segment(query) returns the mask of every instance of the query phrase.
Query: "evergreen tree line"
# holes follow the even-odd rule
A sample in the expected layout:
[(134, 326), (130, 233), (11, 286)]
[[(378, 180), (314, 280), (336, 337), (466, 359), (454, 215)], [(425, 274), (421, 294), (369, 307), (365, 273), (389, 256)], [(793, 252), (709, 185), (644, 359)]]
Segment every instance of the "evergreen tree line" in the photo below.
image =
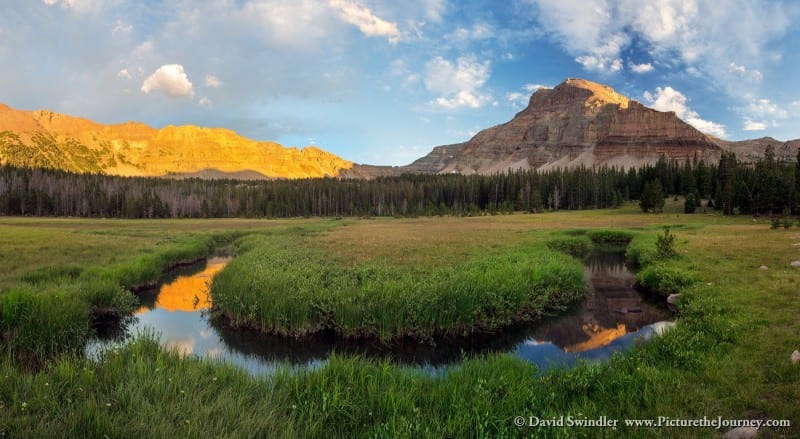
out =
[(529, 170), (488, 175), (407, 175), (366, 180), (333, 178), (259, 181), (144, 178), (117, 177), (95, 174), (79, 174), (47, 169), (0, 166), (0, 215), (61, 216), (137, 218), (286, 217), (329, 216), (387, 216), (472, 215), (566, 209), (571, 210), (615, 207), (626, 201), (641, 200), (643, 210), (659, 210), (665, 196), (682, 195), (698, 201), (705, 198), (707, 204), (728, 213), (770, 214), (790, 211), (797, 214), (800, 191), (800, 164), (775, 160), (773, 151), (767, 151), (765, 158), (755, 163), (742, 163), (731, 153), (725, 153), (716, 165), (695, 159), (681, 163), (663, 158), (654, 164), (635, 169), (608, 167), (542, 171)]

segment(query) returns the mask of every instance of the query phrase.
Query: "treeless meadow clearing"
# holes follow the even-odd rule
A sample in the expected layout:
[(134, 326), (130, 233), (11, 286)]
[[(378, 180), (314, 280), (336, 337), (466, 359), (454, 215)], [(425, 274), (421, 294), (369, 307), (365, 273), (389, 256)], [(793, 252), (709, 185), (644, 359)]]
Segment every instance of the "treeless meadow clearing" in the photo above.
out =
[[(800, 258), (800, 235), (796, 228), (771, 230), (766, 219), (680, 214), (676, 202), (659, 214), (641, 214), (633, 204), (619, 209), (538, 214), (407, 219), (215, 220), (143, 221), (76, 219), (0, 218), (0, 325), (4, 339), (0, 369), (0, 435), (167, 436), (393, 436), (676, 437), (714, 437), (727, 429), (624, 427), (601, 429), (516, 427), (515, 416), (633, 419), (659, 418), (789, 419), (792, 427), (762, 428), (758, 437), (793, 437), (800, 434), (800, 368), (788, 360), (792, 351), (800, 348), (798, 269), (789, 263)], [(501, 354), (470, 357), (444, 374), (432, 376), (382, 360), (338, 355), (319, 368), (291, 372), (287, 370), (268, 377), (252, 376), (234, 367), (171, 352), (146, 335), (108, 353), (98, 362), (83, 358), (81, 345), (90, 335), (91, 311), (98, 306), (125, 306), (124, 290), (164, 272), (177, 260), (223, 251), (239, 257), (250, 235), (270, 236), (284, 243), (302, 242), (331, 262), (347, 268), (371, 262), (406, 268), (411, 272), (451, 267), (475, 258), (503, 254), (520, 247), (542, 248), (547, 239), (594, 229), (623, 229), (646, 239), (659, 234), (667, 224), (676, 238), (677, 257), (669, 262), (669, 268), (690, 274), (695, 282), (682, 292), (676, 328), (606, 363), (536, 373), (535, 365)], [(633, 238), (643, 247), (648, 240)]]

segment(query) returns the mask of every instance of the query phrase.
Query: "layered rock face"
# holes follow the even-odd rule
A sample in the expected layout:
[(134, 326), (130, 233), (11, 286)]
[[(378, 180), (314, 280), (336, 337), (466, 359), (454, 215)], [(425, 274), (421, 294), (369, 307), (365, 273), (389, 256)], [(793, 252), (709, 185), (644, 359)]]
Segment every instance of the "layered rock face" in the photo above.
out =
[(677, 118), (674, 113), (656, 111), (617, 93), (610, 87), (580, 79), (569, 79), (553, 89), (540, 89), (531, 96), (528, 107), (519, 113), (509, 122), (482, 131), (463, 144), (448, 146), (444, 155), (440, 146), (428, 156), (405, 168), (410, 169), (420, 162), (427, 166), (417, 167), (420, 172), (490, 173), (518, 169), (611, 165), (633, 167), (657, 161), (662, 154), (669, 158), (688, 159), (697, 156), (704, 159), (717, 159), (721, 151), (715, 140)]
[(0, 163), (19, 166), (46, 167), (77, 172), (102, 172), (110, 175), (133, 176), (196, 176), (208, 178), (298, 178), (335, 176), (352, 167), (352, 163), (315, 147), (297, 148), (285, 148), (277, 143), (256, 141), (245, 138), (230, 130), (189, 126), (169, 126), (159, 130), (140, 123), (132, 122), (115, 125), (102, 125), (88, 120), (46, 111), (19, 111), (0, 104)]

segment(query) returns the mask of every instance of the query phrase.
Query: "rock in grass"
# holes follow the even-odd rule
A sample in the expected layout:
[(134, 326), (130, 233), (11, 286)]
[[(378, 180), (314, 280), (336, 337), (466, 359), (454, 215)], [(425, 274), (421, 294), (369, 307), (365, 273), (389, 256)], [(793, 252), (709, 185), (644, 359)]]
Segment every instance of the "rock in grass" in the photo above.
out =
[(761, 270), (767, 270), (768, 268), (768, 266), (764, 265), (762, 265), (758, 268)]
[(789, 264), (793, 267), (800, 267), (800, 260), (795, 260), (797, 261), (793, 261)]
[(659, 322), (649, 325), (653, 328), (655, 335), (662, 335), (668, 330), (675, 327), (676, 323), (673, 321), (663, 321)]
[(756, 437), (758, 430), (757, 428), (748, 426), (746, 427), (738, 427), (731, 430), (727, 432), (723, 435), (723, 439), (748, 439)]
[(799, 350), (795, 350), (791, 355), (790, 359), (792, 364), (796, 364), (800, 363), (800, 352)]
[(677, 293), (675, 294), (670, 294), (667, 298), (667, 303), (670, 305), (676, 305), (679, 300), (681, 296), (681, 294)]

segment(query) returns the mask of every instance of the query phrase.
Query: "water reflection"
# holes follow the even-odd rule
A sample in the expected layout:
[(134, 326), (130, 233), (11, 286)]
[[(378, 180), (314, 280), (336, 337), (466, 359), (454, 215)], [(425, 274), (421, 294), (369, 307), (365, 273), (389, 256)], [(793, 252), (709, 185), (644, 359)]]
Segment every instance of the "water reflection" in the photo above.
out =
[(579, 359), (592, 361), (607, 359), (615, 352), (629, 347), (642, 336), (648, 337), (661, 328), (670, 315), (662, 306), (649, 302), (632, 288), (634, 276), (625, 266), (623, 253), (617, 250), (596, 252), (585, 261), (586, 276), (590, 283), (590, 290), (583, 302), (564, 315), (541, 322), (534, 326), (512, 328), (499, 334), (480, 334), (455, 339), (437, 340), (435, 344), (422, 344), (415, 341), (401, 341), (389, 346), (372, 341), (350, 341), (339, 339), (331, 332), (300, 340), (268, 336), (251, 331), (231, 328), (224, 322), (208, 318), (206, 311), (212, 304), (208, 292), (211, 278), (227, 264), (228, 258), (215, 258), (202, 265), (183, 269), (164, 281), (159, 289), (139, 296), (143, 304), (133, 316), (124, 319), (123, 324), (101, 335), (87, 346), (87, 355), (96, 356), (101, 349), (124, 342), (130, 335), (145, 331), (155, 332), (165, 346), (176, 349), (183, 355), (189, 354), (218, 359), (242, 366), (254, 373), (272, 373), (277, 367), (318, 367), (334, 352), (390, 359), (401, 364), (425, 365), (425, 370), (436, 371), (448, 365), (460, 362), (464, 355), (497, 352), (510, 352), (545, 369), (554, 364), (570, 365)]
[(594, 361), (608, 359), (615, 352), (631, 347), (637, 339), (650, 337), (653, 333), (663, 330), (664, 322), (671, 319), (671, 314), (663, 305), (648, 299), (633, 288), (635, 277), (625, 265), (624, 249), (609, 248), (596, 251), (585, 260), (585, 269), (590, 288), (585, 300), (570, 313), (541, 323), (530, 332), (530, 337), (512, 349), (515, 354), (546, 368), (555, 364), (570, 365), (579, 359)]
[(208, 309), (211, 305), (209, 290), (210, 283), (214, 276), (227, 265), (229, 258), (213, 258), (208, 260), (200, 272), (197, 272), (197, 267), (187, 267), (175, 272), (163, 282), (160, 288), (149, 291), (140, 295), (141, 307), (133, 313), (140, 314), (156, 309), (163, 309), (170, 312), (182, 311), (189, 312)]

